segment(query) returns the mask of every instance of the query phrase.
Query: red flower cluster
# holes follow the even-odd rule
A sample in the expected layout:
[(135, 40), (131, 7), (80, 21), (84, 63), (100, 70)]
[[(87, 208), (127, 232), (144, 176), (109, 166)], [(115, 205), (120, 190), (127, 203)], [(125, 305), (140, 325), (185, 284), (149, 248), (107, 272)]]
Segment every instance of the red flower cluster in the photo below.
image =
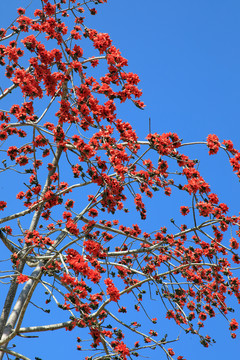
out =
[(113, 281), (109, 278), (108, 278), (104, 280), (105, 285), (106, 283), (107, 289), (107, 293), (110, 297), (110, 300), (113, 301), (117, 302), (120, 298), (120, 294), (118, 289), (117, 289), (113, 283)]
[(82, 255), (80, 255), (77, 251), (72, 249), (69, 249), (65, 252), (67, 253), (67, 257), (66, 261), (78, 276), (79, 273), (86, 277), (95, 283), (97, 283), (100, 281), (101, 277), (100, 273), (96, 270), (91, 269), (88, 264), (88, 262), (84, 259)]
[(2, 210), (2, 211), (7, 207), (7, 203), (4, 201), (0, 201), (0, 210)]
[(26, 275), (21, 274), (19, 275), (18, 275), (17, 279), (17, 283), (19, 283), (20, 284), (25, 282), (29, 280), (29, 277)]
[(207, 140), (207, 145), (209, 149), (209, 155), (216, 154), (218, 152), (220, 145), (219, 138), (215, 135), (213, 134), (214, 135), (209, 134), (211, 135), (208, 135)]

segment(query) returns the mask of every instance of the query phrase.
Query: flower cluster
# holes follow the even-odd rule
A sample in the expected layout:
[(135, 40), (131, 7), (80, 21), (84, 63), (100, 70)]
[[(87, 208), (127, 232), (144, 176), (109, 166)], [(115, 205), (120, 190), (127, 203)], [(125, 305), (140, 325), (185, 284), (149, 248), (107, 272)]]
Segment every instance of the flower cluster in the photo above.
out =
[(107, 289), (107, 293), (110, 297), (110, 300), (113, 301), (117, 302), (120, 298), (120, 294), (118, 289), (117, 289), (113, 283), (113, 281), (109, 278), (108, 278), (104, 280), (105, 285), (106, 283)]

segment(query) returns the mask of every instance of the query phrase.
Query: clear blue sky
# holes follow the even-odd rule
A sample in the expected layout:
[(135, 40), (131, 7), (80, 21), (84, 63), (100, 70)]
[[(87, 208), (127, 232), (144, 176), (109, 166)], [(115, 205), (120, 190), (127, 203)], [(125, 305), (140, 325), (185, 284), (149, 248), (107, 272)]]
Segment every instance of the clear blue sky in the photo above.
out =
[[(99, 31), (109, 33), (115, 45), (129, 61), (129, 70), (138, 74), (141, 80), (140, 87), (143, 91), (143, 100), (147, 106), (143, 112), (132, 106), (124, 105), (119, 107), (120, 118), (127, 120), (135, 127), (140, 138), (145, 138), (148, 132), (148, 120), (150, 116), (152, 132), (175, 132), (186, 141), (204, 141), (208, 134), (217, 134), (221, 140), (230, 138), (238, 149), (240, 146), (240, 48), (239, 44), (240, 24), (240, 2), (236, 0), (229, 1), (221, 0), (203, 0), (199, 1), (185, 0), (154, 0), (150, 2), (142, 0), (109, 0), (107, 5), (97, 6), (98, 14), (89, 18), (86, 25)], [(183, 341), (173, 344), (178, 353), (185, 356), (189, 360), (222, 360), (228, 357), (234, 359), (239, 352), (239, 336), (235, 341), (231, 339), (228, 330), (228, 323), (222, 319), (215, 319), (209, 322), (209, 334), (213, 336), (217, 342), (214, 347), (204, 349), (194, 337), (181, 335)], [(201, 170), (208, 181), (214, 184), (213, 191), (219, 194), (222, 202), (228, 203), (237, 216), (239, 212), (239, 183), (232, 173), (226, 156), (220, 155), (209, 158), (205, 149), (198, 147), (188, 150), (193, 158), (201, 157)], [(41, 335), (47, 345), (37, 339), (20, 339), (26, 343), (28, 357), (38, 356), (44, 360), (55, 358), (62, 360), (67, 358), (82, 359), (83, 355), (75, 350), (75, 336), (81, 336), (80, 332), (69, 333), (64, 330), (58, 332), (56, 340), (50, 340), (50, 334)], [(6, 26), (8, 21), (15, 17), (14, 8), (24, 7), (30, 2), (23, 0), (0, 1), (1, 26)], [(166, 213), (159, 218), (156, 204), (151, 213), (151, 222), (155, 228), (165, 225), (164, 220), (169, 221), (174, 204), (174, 197), (169, 203)], [(159, 354), (153, 352), (144, 354), (155, 360), (159, 359)], [(157, 306), (154, 309), (157, 318), (162, 308)], [(159, 321), (159, 331), (166, 332)], [(132, 216), (130, 221), (135, 224), (138, 220)], [(35, 344), (41, 351), (35, 352), (33, 348)], [(34, 325), (31, 318), (29, 316), (29, 325)], [(168, 322), (168, 326), (175, 326), (173, 322)], [(238, 314), (232, 316), (239, 319)]]

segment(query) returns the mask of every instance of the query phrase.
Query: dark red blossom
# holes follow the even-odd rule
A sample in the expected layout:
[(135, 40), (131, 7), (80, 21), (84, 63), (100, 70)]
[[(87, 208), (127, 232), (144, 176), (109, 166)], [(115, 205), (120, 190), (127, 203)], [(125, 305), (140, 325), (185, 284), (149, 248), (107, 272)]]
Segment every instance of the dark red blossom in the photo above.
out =
[(4, 201), (0, 201), (0, 210), (2, 210), (2, 211), (7, 207), (7, 203)]
[(239, 326), (237, 321), (234, 319), (232, 319), (230, 323), (230, 330), (234, 331), (238, 329)]
[(181, 214), (185, 216), (186, 215), (190, 212), (189, 208), (186, 206), (181, 206), (180, 209)]

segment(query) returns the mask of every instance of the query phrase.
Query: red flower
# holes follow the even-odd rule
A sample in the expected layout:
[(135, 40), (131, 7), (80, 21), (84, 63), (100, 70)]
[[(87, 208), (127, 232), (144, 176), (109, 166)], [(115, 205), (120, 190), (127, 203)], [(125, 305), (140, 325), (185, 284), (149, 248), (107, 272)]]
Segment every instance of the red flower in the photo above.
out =
[(3, 212), (4, 209), (7, 205), (8, 204), (4, 201), (0, 201), (0, 210), (2, 210)]
[(230, 323), (230, 325), (229, 329), (233, 331), (237, 330), (239, 326), (237, 321), (234, 319), (232, 319)]
[(25, 166), (28, 162), (28, 158), (24, 155), (22, 155), (16, 158), (16, 162), (21, 166)]
[(181, 214), (184, 216), (186, 216), (190, 211), (188, 207), (186, 206), (181, 206), (180, 209)]
[(25, 9), (23, 8), (18, 8), (17, 11), (19, 15), (21, 15), (25, 14)]
[(220, 145), (220, 144), (219, 140), (217, 136), (213, 134), (214, 135), (209, 134), (211, 135), (208, 135), (207, 140), (207, 145), (209, 149), (209, 155), (216, 154), (218, 152)]
[(233, 148), (233, 144), (231, 140), (224, 140), (223, 143), (228, 151), (229, 151), (233, 154), (237, 151)]
[(93, 9), (90, 9), (91, 15), (93, 15), (97, 14), (97, 12), (95, 8), (91, 8)]
[(67, 220), (72, 217), (72, 213), (65, 211), (64, 211), (62, 215), (64, 219), (68, 219)]
[(26, 37), (22, 40), (21, 41), (29, 51), (34, 52), (35, 49), (38, 43), (34, 35), (30, 35)]
[(125, 344), (122, 341), (115, 347), (115, 351), (121, 354), (121, 358), (124, 360), (128, 359), (125, 357), (130, 355), (130, 354), (129, 350)]
[(89, 37), (92, 41), (93, 39), (94, 47), (99, 50), (100, 54), (102, 54), (110, 47), (112, 42), (108, 34), (106, 33), (97, 33), (96, 30), (89, 30)]
[(168, 352), (170, 356), (174, 356), (175, 354), (172, 348), (168, 348)]
[(208, 195), (208, 197), (211, 203), (216, 204), (218, 204), (219, 200), (218, 201), (218, 196), (215, 194), (212, 193)]
[(7, 152), (7, 155), (11, 157), (9, 158), (12, 160), (14, 160), (18, 154), (18, 148), (16, 146), (13, 146), (9, 147), (9, 148)]
[(68, 209), (73, 208), (75, 201), (71, 200), (73, 199), (68, 199), (66, 203), (65, 202), (65, 207)]
[(202, 201), (201, 201), (197, 203), (196, 206), (197, 207), (199, 211), (199, 215), (202, 216), (206, 217), (213, 212), (212, 211), (213, 207), (212, 206), (210, 203)]
[(204, 312), (200, 312), (199, 317), (200, 320), (205, 321), (207, 317), (207, 316)]
[(20, 274), (17, 278), (17, 282), (20, 284), (25, 282), (29, 280), (29, 277), (26, 275)]
[(113, 301), (117, 302), (120, 298), (120, 294), (118, 289), (117, 289), (113, 283), (113, 281), (109, 278), (105, 279), (104, 281), (107, 286), (107, 293), (110, 297), (110, 300)]
[(88, 215), (92, 217), (94, 217), (98, 216), (98, 212), (97, 209), (93, 209), (93, 208), (89, 210)]
[(230, 247), (233, 249), (238, 249), (239, 248), (239, 244), (235, 238), (231, 238), (230, 241)]
[(74, 220), (68, 219), (67, 224), (66, 222), (66, 227), (67, 229), (70, 233), (75, 235), (76, 237), (79, 233), (79, 229), (77, 228), (77, 224), (72, 221)]

